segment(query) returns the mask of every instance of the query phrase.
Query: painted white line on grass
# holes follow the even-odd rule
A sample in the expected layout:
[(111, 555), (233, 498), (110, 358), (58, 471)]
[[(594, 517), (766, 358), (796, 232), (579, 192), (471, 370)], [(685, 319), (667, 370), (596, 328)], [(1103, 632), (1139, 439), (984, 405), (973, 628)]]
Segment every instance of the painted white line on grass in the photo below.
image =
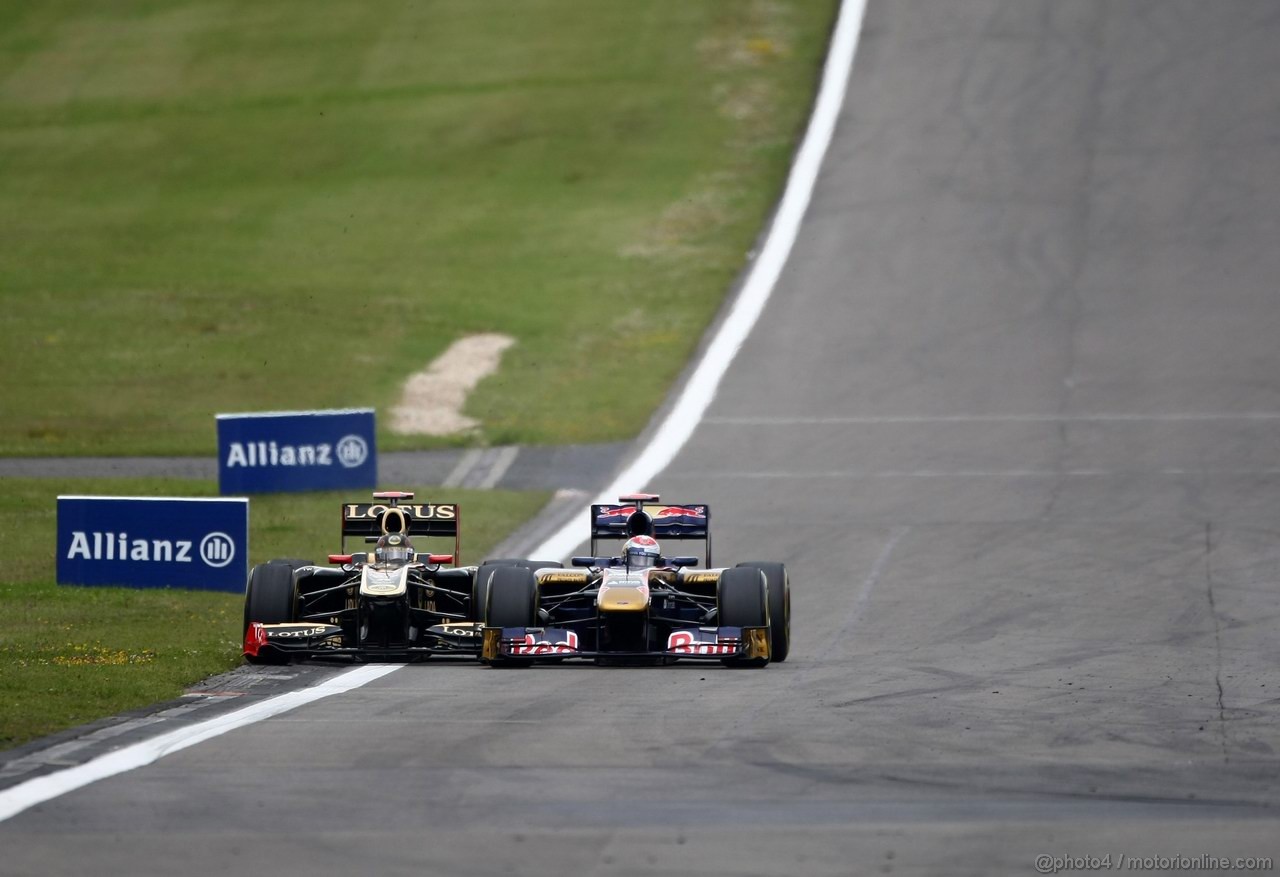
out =
[[(865, 9), (865, 0), (843, 0), (832, 38), (817, 99), (804, 140), (796, 154), (781, 201), (757, 260), (751, 267), (740, 294), (670, 412), (636, 459), (593, 502), (613, 502), (619, 494), (643, 490), (674, 458), (692, 434), (713, 399), (723, 377), (766, 304), (791, 251), (809, 203), (824, 156), (834, 132), (852, 68)], [(573, 518), (534, 551), (532, 557), (565, 558), (590, 532), (589, 508)]]
[(167, 755), (236, 729), (288, 711), (326, 697), (355, 689), (399, 669), (400, 665), (371, 665), (356, 668), (313, 687), (276, 696), (241, 709), (124, 747), (77, 766), (29, 780), (0, 792), (0, 821), (6, 820), (31, 807), (103, 779), (150, 764)]

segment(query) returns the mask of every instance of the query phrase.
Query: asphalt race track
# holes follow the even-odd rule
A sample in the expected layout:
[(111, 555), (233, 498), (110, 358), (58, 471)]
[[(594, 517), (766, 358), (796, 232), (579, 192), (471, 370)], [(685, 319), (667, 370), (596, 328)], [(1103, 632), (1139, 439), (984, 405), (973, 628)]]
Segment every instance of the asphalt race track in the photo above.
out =
[(693, 875), (1036, 874), (1036, 857), (1164, 857), (1169, 871), (1206, 874), (1176, 859), (1280, 856), (1280, 79), (1280, 5), (1270, 0), (871, 0), (843, 114), (802, 233), (776, 293), (691, 442), (653, 487), (667, 499), (712, 504), (719, 562), (772, 558), (788, 563), (795, 589), (792, 658), (758, 672), (683, 664), (661, 670), (549, 666), (505, 672), (464, 664), (414, 666), (42, 804), (0, 824), (0, 874), (688, 874)]

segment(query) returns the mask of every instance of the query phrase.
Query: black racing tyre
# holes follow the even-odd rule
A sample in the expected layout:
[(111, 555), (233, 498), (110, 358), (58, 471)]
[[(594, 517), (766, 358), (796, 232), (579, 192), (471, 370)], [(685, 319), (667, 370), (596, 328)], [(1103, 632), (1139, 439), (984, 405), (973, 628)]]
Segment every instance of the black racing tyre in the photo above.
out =
[[(289, 561), (271, 561), (254, 567), (251, 571), (246, 588), (243, 637), (247, 632), (251, 622), (272, 623), (285, 623), (293, 621), (294, 601), (293, 563)], [(288, 657), (277, 652), (272, 648), (255, 656), (245, 655), (249, 663), (288, 663)]]
[(563, 568), (563, 564), (553, 561), (543, 561), (515, 558), (487, 559), (478, 566), (472, 590), (471, 621), (483, 621), (488, 598), (491, 577), (495, 569), (503, 567), (514, 567), (532, 570), (549, 567)]
[(486, 627), (536, 627), (537, 611), (537, 587), (533, 570), (521, 567), (497, 567), (490, 576), (485, 618)]
[[(721, 573), (717, 589), (718, 607), (718, 622), (720, 626), (741, 627), (767, 627), (769, 622), (768, 607), (768, 586), (764, 574), (755, 567), (728, 569)], [(734, 658), (723, 661), (726, 666), (741, 667), (763, 667), (769, 663), (769, 659), (752, 659)]]
[(293, 574), (298, 562), (291, 560), (272, 560), (252, 568), (246, 586), (243, 633), (247, 631), (250, 622), (277, 623), (293, 621)]
[(765, 575), (768, 588), (769, 612), (772, 638), (771, 653), (771, 662), (784, 662), (789, 654), (791, 603), (789, 576), (784, 564), (769, 562), (744, 562), (736, 565), (740, 568), (757, 568)]
[[(522, 566), (500, 566), (494, 568), (489, 578), (488, 592), (484, 615), (486, 627), (531, 627), (536, 625), (538, 592), (534, 571)], [(532, 664), (532, 659), (501, 656), (489, 662), (491, 666), (504, 667), (526, 667)]]
[(471, 621), (484, 622), (487, 604), (491, 577), (494, 572), (501, 565), (486, 561), (479, 566), (476, 572), (472, 587), (472, 596), (469, 617)]

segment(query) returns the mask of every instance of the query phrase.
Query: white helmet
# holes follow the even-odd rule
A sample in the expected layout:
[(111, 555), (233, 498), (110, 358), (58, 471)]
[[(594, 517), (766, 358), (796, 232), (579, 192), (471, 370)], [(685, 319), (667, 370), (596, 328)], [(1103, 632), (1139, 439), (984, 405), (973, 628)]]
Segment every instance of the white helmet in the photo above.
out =
[(650, 536), (640, 535), (627, 540), (623, 547), (622, 558), (626, 566), (630, 568), (651, 568), (658, 564), (660, 556), (660, 549), (656, 540)]

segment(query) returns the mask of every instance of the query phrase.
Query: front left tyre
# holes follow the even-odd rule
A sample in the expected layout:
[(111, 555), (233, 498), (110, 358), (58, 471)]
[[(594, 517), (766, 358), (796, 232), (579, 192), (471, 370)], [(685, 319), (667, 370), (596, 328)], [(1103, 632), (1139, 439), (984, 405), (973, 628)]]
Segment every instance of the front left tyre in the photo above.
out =
[[(242, 640), (252, 622), (268, 624), (292, 622), (294, 614), (294, 563), (289, 561), (271, 561), (254, 567), (251, 571), (246, 588), (244, 619)], [(271, 647), (263, 647), (257, 656), (245, 654), (247, 662), (257, 664), (288, 664), (288, 656)]]
[[(484, 615), (486, 627), (509, 628), (536, 627), (538, 595), (536, 579), (532, 569), (511, 566), (494, 568), (489, 580), (489, 585)], [(492, 666), (516, 667), (530, 665), (530, 660), (504, 656), (490, 662)]]
[[(721, 573), (717, 590), (719, 625), (723, 627), (756, 628), (765, 628), (767, 637), (771, 640), (772, 634), (769, 624), (769, 609), (768, 584), (764, 572), (754, 567), (741, 567), (726, 570)], [(769, 662), (769, 658), (738, 658), (724, 659), (723, 664), (732, 667), (765, 667)]]
[(485, 617), (486, 627), (536, 627), (537, 609), (537, 587), (533, 570), (521, 567), (500, 567), (494, 570), (490, 578)]
[(791, 594), (789, 575), (784, 564), (769, 562), (744, 562), (736, 565), (740, 568), (755, 568), (764, 574), (767, 584), (770, 622), (772, 635), (771, 662), (782, 662), (786, 660), (790, 646)]
[(563, 568), (563, 564), (555, 561), (544, 561), (515, 558), (489, 559), (481, 563), (476, 572), (472, 590), (471, 613), (471, 620), (484, 622), (493, 573), (498, 569), (516, 567), (531, 571), (543, 568)]

